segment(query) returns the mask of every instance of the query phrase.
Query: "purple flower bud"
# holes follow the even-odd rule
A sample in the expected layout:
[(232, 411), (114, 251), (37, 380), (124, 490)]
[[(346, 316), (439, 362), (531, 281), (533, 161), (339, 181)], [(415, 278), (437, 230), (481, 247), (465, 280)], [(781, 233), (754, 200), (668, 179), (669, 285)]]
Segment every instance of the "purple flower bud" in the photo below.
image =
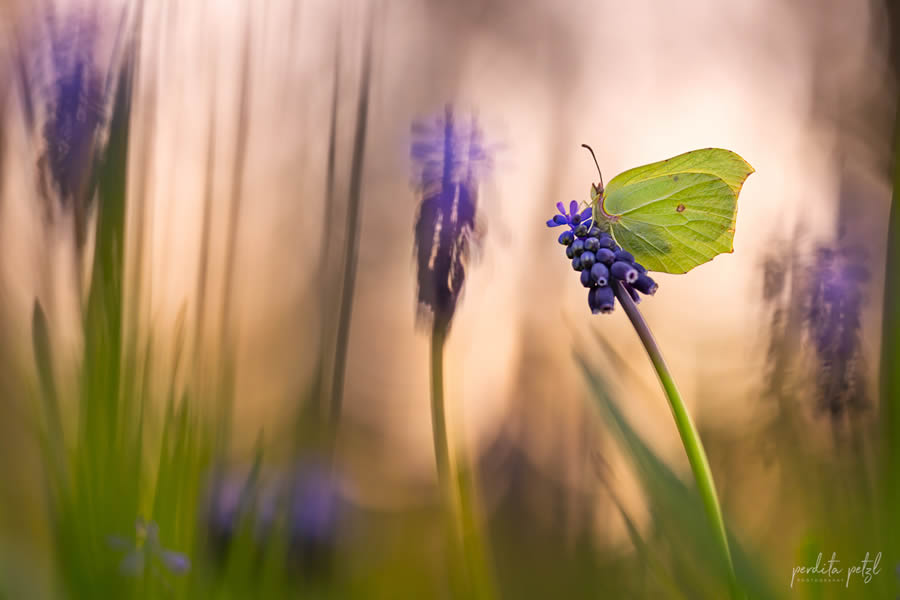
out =
[(584, 287), (589, 288), (593, 286), (592, 275), (591, 271), (587, 270), (582, 270), (581, 272), (580, 279), (581, 283)]
[(627, 283), (632, 283), (637, 280), (639, 274), (637, 270), (630, 264), (626, 262), (623, 262), (617, 259), (610, 268), (610, 272), (613, 277)]
[(604, 264), (608, 266), (612, 265), (615, 259), (615, 256), (612, 250), (605, 248), (600, 248), (595, 254), (596, 261)]
[(613, 250), (617, 247), (612, 237), (608, 234), (604, 234), (598, 237), (599, 247), (606, 248)]
[(599, 240), (594, 237), (589, 237), (584, 240), (584, 246), (585, 250), (593, 252), (600, 248)]
[(593, 266), (596, 261), (595, 256), (593, 252), (585, 251), (580, 255), (581, 264), (584, 269), (589, 269)]
[(600, 286), (605, 286), (608, 284), (609, 276), (609, 271), (607, 266), (603, 263), (597, 262), (591, 267), (591, 277), (596, 284)]
[(589, 292), (589, 305), (593, 314), (603, 313), (604, 314), (612, 312), (614, 308), (615, 297), (612, 288), (608, 286), (593, 287)]
[(630, 285), (626, 284), (624, 287), (631, 297), (635, 304), (639, 304), (642, 299), (636, 290)]
[(566, 231), (559, 235), (558, 242), (561, 244), (566, 246), (571, 245), (574, 241), (575, 237), (572, 231)]
[(654, 295), (658, 289), (658, 285), (654, 280), (644, 273), (640, 273), (632, 286), (640, 292), (647, 295)]

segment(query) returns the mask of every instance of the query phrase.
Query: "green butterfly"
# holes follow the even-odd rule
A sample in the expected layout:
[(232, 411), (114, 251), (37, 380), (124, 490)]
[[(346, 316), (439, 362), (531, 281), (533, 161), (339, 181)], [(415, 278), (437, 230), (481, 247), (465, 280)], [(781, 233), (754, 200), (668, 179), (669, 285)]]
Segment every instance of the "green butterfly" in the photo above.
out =
[(708, 148), (688, 152), (669, 159), (631, 169), (618, 175), (604, 188), (602, 180), (591, 188), (592, 214), (600, 227), (608, 226), (617, 243), (632, 254), (648, 270), (676, 274), (684, 273), (722, 253), (732, 252), (737, 208), (737, 199), (744, 181), (755, 170), (736, 153), (724, 149)]

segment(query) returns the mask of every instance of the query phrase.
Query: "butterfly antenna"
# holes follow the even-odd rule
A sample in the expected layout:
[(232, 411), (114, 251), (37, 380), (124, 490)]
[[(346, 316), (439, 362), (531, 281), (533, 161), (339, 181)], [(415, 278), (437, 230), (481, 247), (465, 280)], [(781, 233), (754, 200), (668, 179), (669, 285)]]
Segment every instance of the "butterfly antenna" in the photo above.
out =
[(586, 144), (582, 144), (581, 146), (588, 149), (592, 156), (598, 171), (600, 178), (600, 189), (602, 190), (604, 187), (602, 176), (602, 173), (599, 166), (597, 159), (593, 150), (590, 146)]

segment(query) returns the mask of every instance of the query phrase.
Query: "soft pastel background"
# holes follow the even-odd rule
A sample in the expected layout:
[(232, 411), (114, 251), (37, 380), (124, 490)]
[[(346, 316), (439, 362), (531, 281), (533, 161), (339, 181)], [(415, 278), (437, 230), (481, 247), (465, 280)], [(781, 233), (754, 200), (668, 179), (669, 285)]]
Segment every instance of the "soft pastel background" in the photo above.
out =
[[(685, 275), (657, 275), (660, 291), (641, 305), (702, 432), (751, 597), (892, 598), (900, 593), (899, 558), (884, 535), (892, 516), (876, 500), (889, 465), (880, 460), (879, 357), (897, 81), (897, 12), (890, 1), (791, 0), (651, 2), (470, 0), (191, 2), (0, 0), (0, 598), (105, 597), (99, 592), (156, 597), (450, 598), (440, 536), (429, 408), (428, 332), (417, 321), (413, 228), (418, 202), (409, 155), (411, 123), (454, 106), (458, 114), (476, 115), (494, 160), (480, 185), (479, 218), (484, 240), (472, 264), (446, 349), (447, 398), (454, 437), (471, 461), (499, 594), (506, 598), (725, 598), (692, 490), (693, 481), (668, 408), (637, 337), (622, 313), (591, 317), (582, 289), (545, 222), (557, 201), (588, 200), (596, 169), (580, 143), (593, 145), (606, 179), (630, 167), (710, 145), (735, 150), (757, 169), (741, 192), (734, 251)], [(74, 459), (93, 442), (77, 432), (85, 369), (107, 368), (87, 356), (82, 311), (91, 269), (76, 281), (71, 214), (40, 195), (38, 162), (47, 141), (41, 124), (54, 89), (49, 40), (92, 23), (93, 65), (104, 76), (127, 72), (133, 84), (129, 116), (124, 263), (125, 372), (134, 374), (114, 392), (120, 410), (143, 423), (130, 465), (109, 477), (134, 476), (133, 517), (157, 521), (162, 544), (191, 558), (189, 572), (134, 575), (101, 567), (80, 579), (71, 572), (122, 557), (103, 536), (134, 534), (99, 521), (78, 515), (98, 497), (87, 493), (61, 518), (48, 498), (48, 428), (34, 348), (34, 301), (46, 313), (65, 452)], [(265, 513), (267, 484), (314, 471), (323, 482), (329, 534), (283, 564), (264, 551), (251, 516), (237, 518), (231, 544), (219, 543), (207, 504), (232, 481), (257, 495), (242, 510)], [(321, 373), (332, 373), (341, 274), (365, 52), (371, 61), (355, 275), (341, 419), (332, 468), (319, 466)], [(793, 566), (811, 564), (835, 551), (845, 566), (883, 551), (881, 570), (870, 583), (789, 585)], [(817, 295), (821, 281), (862, 265), (868, 274), (839, 289), (852, 300)], [(819, 352), (816, 334), (833, 318), (845, 339), (836, 355)], [(164, 469), (167, 435), (187, 440)], [(580, 368), (574, 353), (587, 357), (598, 386)], [(328, 195), (329, 145), (334, 145), (334, 185)], [(823, 266), (826, 247), (839, 257)]]

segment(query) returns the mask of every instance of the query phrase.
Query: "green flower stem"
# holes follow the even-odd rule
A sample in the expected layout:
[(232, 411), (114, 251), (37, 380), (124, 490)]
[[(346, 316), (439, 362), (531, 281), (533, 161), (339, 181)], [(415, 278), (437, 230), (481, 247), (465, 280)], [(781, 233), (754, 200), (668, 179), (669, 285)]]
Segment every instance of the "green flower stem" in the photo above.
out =
[(658, 346), (646, 322), (623, 284), (618, 282), (614, 291), (642, 342), (657, 373), (670, 405), (671, 410), (699, 490), (707, 516), (728, 569), (731, 596), (736, 599), (741, 597), (735, 573), (722, 512), (719, 504), (711, 470), (701, 439), (680, 394)]
[(451, 476), (450, 452), (445, 413), (443, 383), (443, 353), (446, 337), (446, 327), (436, 320), (433, 328), (431, 344), (431, 410), (434, 450), (439, 483), (447, 498), (451, 498), (459, 490), (453, 491), (455, 477)]
[(461, 554), (460, 562), (465, 572), (463, 584), (467, 591), (456, 590), (459, 597), (488, 599), (496, 597), (491, 569), (488, 564), (485, 542), (480, 529), (473, 496), (474, 492), (471, 475), (466, 467), (462, 473), (458, 472), (452, 460), (446, 418), (443, 377), (443, 354), (447, 333), (447, 323), (436, 317), (432, 332), (431, 347), (431, 409), (434, 449), (439, 484), (455, 553)]

